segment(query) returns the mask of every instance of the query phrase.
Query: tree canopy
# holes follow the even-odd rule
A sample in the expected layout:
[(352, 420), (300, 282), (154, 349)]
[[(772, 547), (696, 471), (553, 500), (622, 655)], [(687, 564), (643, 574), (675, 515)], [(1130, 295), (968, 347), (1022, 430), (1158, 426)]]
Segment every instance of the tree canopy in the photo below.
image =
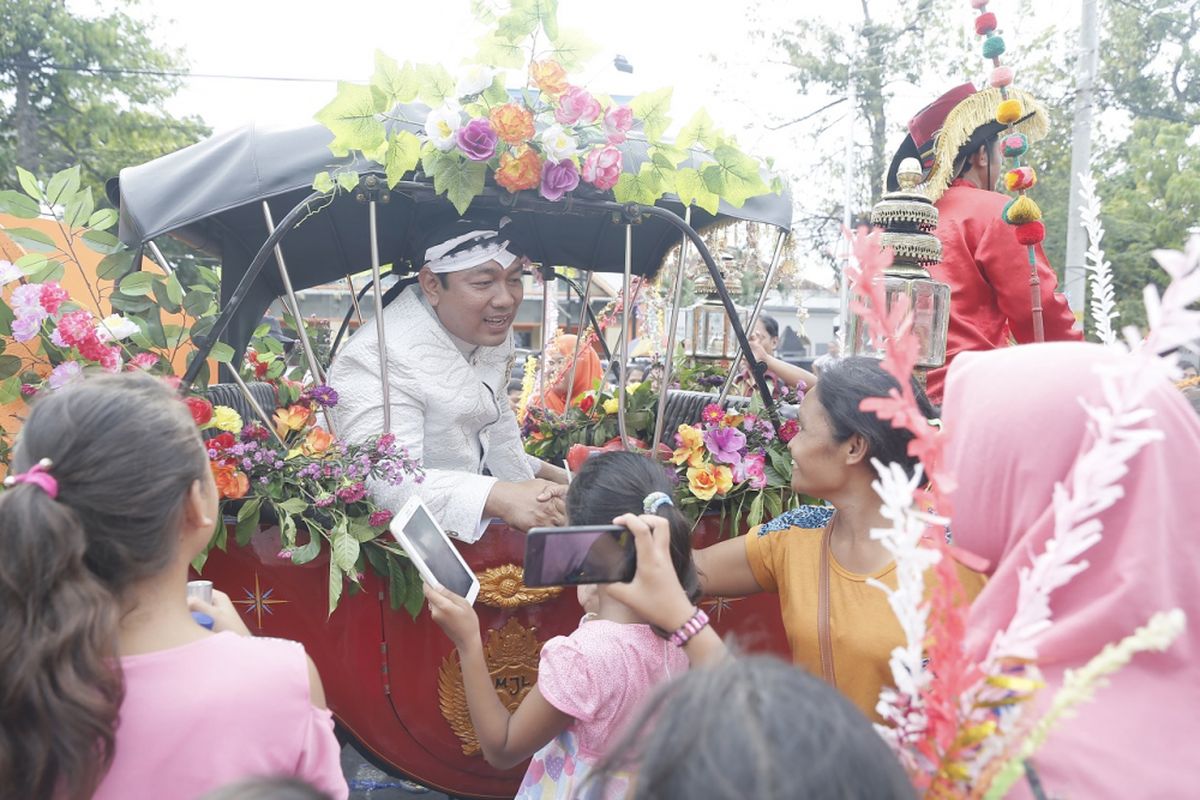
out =
[(90, 17), (71, 12), (63, 0), (8, 0), (0, 6), (0, 184), (8, 188), (17, 185), (16, 165), (47, 175), (77, 163), (81, 167), (83, 183), (97, 188), (123, 166), (142, 162), (191, 144), (209, 133), (199, 117), (175, 118), (162, 105), (180, 86), (181, 59), (156, 47), (149, 25), (125, 12), (136, 0)]

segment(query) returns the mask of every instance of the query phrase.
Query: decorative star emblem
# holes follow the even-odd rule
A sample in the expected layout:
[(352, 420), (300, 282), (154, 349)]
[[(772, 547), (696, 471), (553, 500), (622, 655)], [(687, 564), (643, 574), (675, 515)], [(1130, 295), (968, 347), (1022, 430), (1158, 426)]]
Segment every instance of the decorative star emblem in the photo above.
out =
[(273, 614), (271, 606), (277, 604), (285, 604), (290, 601), (272, 598), (273, 588), (262, 590), (258, 573), (254, 574), (254, 590), (243, 587), (246, 598), (233, 600), (233, 603), (245, 606), (245, 614), (250, 615), (252, 611), (256, 616), (257, 629), (262, 630), (262, 616), (265, 611), (268, 615)]
[(737, 598), (715, 597), (708, 600), (703, 603), (708, 613), (715, 616), (716, 621), (720, 621), (724, 611), (731, 610), (732, 604), (739, 601), (744, 598)]

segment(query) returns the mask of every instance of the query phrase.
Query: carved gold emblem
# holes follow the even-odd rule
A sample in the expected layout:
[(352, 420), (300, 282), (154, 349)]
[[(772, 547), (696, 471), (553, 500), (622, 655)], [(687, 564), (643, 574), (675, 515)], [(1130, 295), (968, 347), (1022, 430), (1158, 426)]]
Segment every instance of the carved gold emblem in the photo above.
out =
[(541, 603), (558, 596), (562, 591), (561, 587), (545, 587), (531, 588), (524, 585), (522, 567), (515, 564), (506, 564), (490, 568), (479, 574), (480, 590), (478, 596), (479, 601), (491, 607), (505, 609), (513, 609)]
[[(515, 618), (510, 618), (501, 629), (489, 631), (484, 646), (484, 656), (496, 693), (510, 712), (514, 711), (536, 683), (541, 645), (535, 635), (535, 629), (523, 627)], [(462, 753), (469, 756), (480, 752), (478, 740), (471, 721), (463, 684), (461, 666), (457, 651), (452, 651), (442, 662), (438, 676), (439, 707), (443, 716), (462, 743)]]

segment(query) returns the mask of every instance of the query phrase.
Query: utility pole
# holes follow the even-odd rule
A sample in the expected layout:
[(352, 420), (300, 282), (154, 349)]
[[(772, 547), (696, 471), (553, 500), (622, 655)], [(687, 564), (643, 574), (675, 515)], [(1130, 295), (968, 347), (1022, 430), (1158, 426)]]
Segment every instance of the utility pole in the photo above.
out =
[(1082, 10), (1076, 82), (1076, 96), (1072, 130), (1071, 175), (1064, 284), (1064, 292), (1071, 308), (1079, 316), (1085, 312), (1086, 272), (1084, 258), (1087, 243), (1081, 220), (1080, 174), (1090, 170), (1094, 86), (1099, 57), (1098, 38), (1097, 0), (1082, 0)]
[[(854, 163), (855, 159), (854, 130), (855, 117), (857, 113), (857, 92), (855, 70), (855, 32), (852, 27), (846, 40), (849, 69), (847, 85), (847, 104), (848, 108), (844, 163), (844, 204), (843, 223), (844, 231), (850, 231), (852, 224), (852, 206), (854, 202)], [(847, 270), (851, 263), (852, 253), (851, 243), (842, 234), (840, 238), (841, 246), (845, 248), (845, 257), (842, 262), (840, 281), (840, 327), (836, 338), (842, 346), (842, 352), (846, 354), (845, 337), (848, 326), (849, 283)]]

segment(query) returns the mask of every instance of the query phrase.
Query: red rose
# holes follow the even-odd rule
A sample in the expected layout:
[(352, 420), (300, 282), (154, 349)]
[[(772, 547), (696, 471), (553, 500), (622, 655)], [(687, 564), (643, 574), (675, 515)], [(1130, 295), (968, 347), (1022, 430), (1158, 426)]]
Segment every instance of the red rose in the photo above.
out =
[(579, 407), (583, 413), (587, 414), (591, 412), (595, 404), (595, 396), (590, 394), (589, 394), (582, 398), (579, 404)]
[(213, 407), (211, 403), (205, 399), (193, 396), (186, 398), (185, 401), (197, 426), (203, 426), (207, 424), (212, 420), (213, 412)]
[(224, 432), (208, 441), (209, 448), (220, 452), (234, 446), (236, 440), (232, 433)]

